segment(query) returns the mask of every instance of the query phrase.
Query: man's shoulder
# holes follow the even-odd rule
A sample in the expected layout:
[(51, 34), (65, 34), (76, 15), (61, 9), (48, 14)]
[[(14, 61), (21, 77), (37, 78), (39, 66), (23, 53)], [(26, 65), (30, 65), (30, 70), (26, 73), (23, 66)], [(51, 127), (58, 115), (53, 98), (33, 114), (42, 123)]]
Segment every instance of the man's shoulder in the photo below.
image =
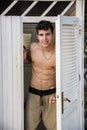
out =
[(30, 45), (30, 49), (33, 49), (37, 47), (38, 45), (38, 43), (36, 42), (32, 42)]

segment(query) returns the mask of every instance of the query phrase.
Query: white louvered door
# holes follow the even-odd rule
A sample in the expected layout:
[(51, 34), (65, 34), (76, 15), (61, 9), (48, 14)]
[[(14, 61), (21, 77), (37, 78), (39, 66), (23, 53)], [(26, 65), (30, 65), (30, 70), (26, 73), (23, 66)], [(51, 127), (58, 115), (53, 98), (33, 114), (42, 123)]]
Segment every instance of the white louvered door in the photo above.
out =
[(80, 122), (79, 111), (79, 94), (80, 96), (79, 89), (79, 28), (78, 19), (75, 17), (59, 16), (57, 21), (56, 22), (56, 76), (57, 94), (57, 130), (80, 130), (80, 125), (79, 120)]

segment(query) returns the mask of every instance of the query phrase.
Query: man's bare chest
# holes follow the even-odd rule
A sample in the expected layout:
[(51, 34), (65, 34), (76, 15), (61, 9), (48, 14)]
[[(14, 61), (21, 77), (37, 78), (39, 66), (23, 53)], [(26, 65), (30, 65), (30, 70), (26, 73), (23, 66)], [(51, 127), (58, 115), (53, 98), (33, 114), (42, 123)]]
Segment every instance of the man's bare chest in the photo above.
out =
[[(42, 54), (44, 53), (38, 52), (39, 53), (36, 52), (32, 54), (31, 53), (32, 62), (33, 64), (39, 66), (37, 67), (41, 66), (40, 67), (42, 66), (43, 69), (43, 67), (48, 68), (55, 67), (55, 54), (54, 54), (50, 57), (48, 59)], [(49, 56), (50, 56), (50, 55), (49, 54)]]

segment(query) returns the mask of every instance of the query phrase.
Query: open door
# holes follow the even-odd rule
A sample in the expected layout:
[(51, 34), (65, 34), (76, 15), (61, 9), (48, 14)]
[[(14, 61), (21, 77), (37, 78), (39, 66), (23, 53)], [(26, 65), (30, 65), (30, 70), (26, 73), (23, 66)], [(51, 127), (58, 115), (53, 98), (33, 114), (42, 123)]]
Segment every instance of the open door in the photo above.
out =
[(56, 76), (57, 94), (57, 130), (81, 130), (80, 125), (80, 112), (79, 114), (80, 108), (80, 103), (79, 99), (80, 95), (79, 88), (79, 67), (79, 43), (80, 45), (79, 38), (80, 40), (79, 31), (79, 19), (75, 17), (59, 16), (58, 15), (58, 19), (56, 22)]

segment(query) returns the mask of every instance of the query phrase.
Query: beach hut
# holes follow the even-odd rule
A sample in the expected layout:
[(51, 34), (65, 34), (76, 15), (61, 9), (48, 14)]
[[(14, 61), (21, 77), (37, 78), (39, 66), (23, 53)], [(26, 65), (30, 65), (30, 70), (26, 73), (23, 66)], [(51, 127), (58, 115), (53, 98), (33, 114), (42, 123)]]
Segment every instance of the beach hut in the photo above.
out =
[[(36, 40), (34, 39), (35, 33), (35, 24), (41, 20), (46, 19), (44, 20), (49, 20), (54, 24), (55, 28), (55, 33), (56, 55), (56, 99), (57, 119), (56, 117), (57, 123), (57, 130), (84, 130), (84, 0), (27, 0), (11, 0), (5, 1), (1, 0), (0, 3), (0, 130), (24, 130), (24, 79), (23, 54), (22, 56), (23, 48), (23, 43), (24, 35), (28, 34), (32, 40)], [(28, 65), (24, 67), (32, 67)], [(33, 35), (33, 39), (32, 38)]]

